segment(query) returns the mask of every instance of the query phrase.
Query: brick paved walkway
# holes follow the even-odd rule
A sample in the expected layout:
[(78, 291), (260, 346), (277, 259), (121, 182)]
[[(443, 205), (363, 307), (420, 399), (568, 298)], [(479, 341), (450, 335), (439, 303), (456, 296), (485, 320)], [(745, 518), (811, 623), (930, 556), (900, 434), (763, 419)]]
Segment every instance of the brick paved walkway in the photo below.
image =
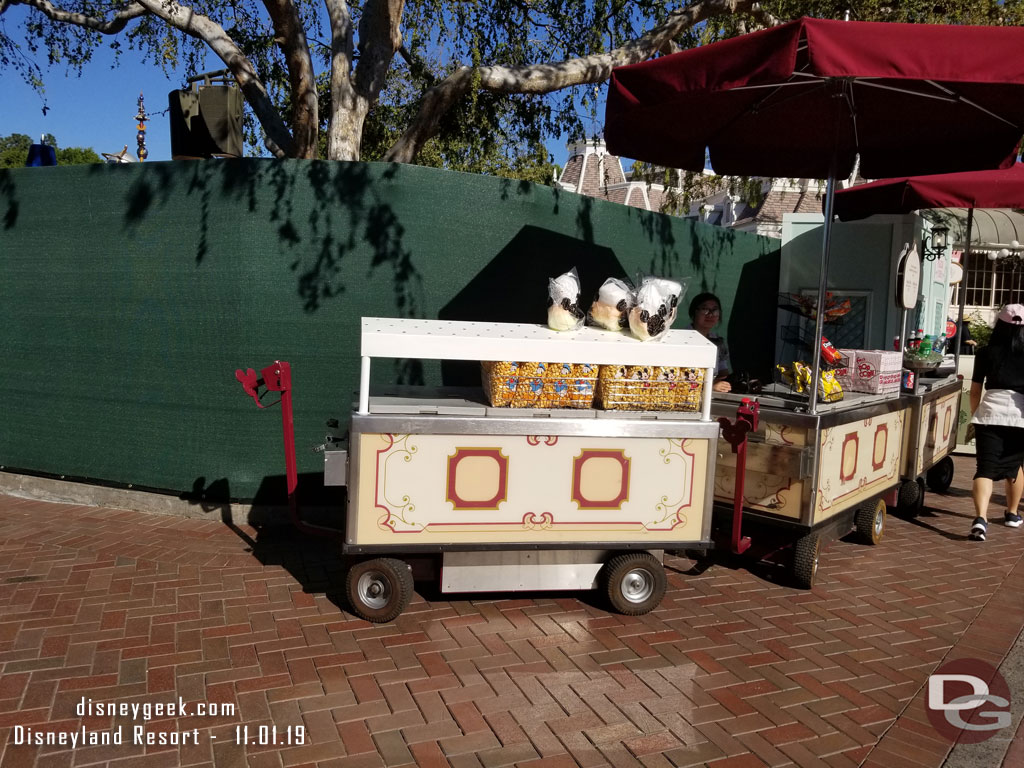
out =
[[(963, 457), (950, 496), (929, 495), (929, 511), (916, 523), (890, 518), (887, 536), (878, 548), (837, 541), (823, 556), (819, 586), (809, 592), (792, 589), (768, 571), (669, 558), (670, 590), (659, 610), (638, 619), (611, 614), (590, 594), (450, 600), (425, 583), (408, 611), (393, 624), (374, 627), (339, 608), (342, 567), (329, 544), (282, 530), (231, 529), (222, 523), (0, 498), (0, 768), (19, 766), (352, 766), (549, 766), (709, 766), (713, 768), (788, 766), (940, 768), (951, 746), (931, 729), (923, 710), (923, 687), (929, 673), (947, 659), (975, 656), (999, 665), (1024, 627), (1024, 532), (993, 525), (985, 545), (963, 540), (972, 515), (966, 493), (973, 461)], [(188, 714), (146, 721), (147, 733), (197, 730), (198, 741), (184, 746), (132, 745), (132, 716), (78, 716), (78, 702), (164, 703), (185, 700)], [(76, 747), (13, 745), (15, 728), (74, 731), (84, 726), (97, 733), (124, 726), (125, 744)], [(236, 745), (236, 725), (245, 723), (252, 741), (270, 724), (284, 740), (289, 726), (305, 726), (306, 745)], [(201, 717), (195, 711), (198, 702), (236, 705), (236, 715)], [(1021, 760), (1023, 730), (1009, 748), (1004, 765)]]

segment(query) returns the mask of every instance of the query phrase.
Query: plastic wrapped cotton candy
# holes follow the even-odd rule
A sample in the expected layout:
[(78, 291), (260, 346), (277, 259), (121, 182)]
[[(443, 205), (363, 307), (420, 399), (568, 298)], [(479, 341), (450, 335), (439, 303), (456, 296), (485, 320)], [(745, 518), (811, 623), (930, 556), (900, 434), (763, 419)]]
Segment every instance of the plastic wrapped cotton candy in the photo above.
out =
[(589, 315), (590, 323), (610, 331), (617, 331), (629, 327), (628, 314), (635, 300), (633, 290), (624, 281), (609, 277), (601, 287), (590, 308)]
[(561, 331), (569, 331), (579, 329), (584, 323), (584, 314), (579, 307), (580, 284), (576, 269), (573, 269), (555, 278), (549, 278), (548, 321), (548, 325), (552, 330)]
[(670, 279), (660, 278), (654, 278), (663, 296), (668, 298), (669, 314), (666, 325), (668, 329), (672, 326), (676, 318), (679, 304), (686, 287), (685, 284)]
[(632, 332), (636, 337), (644, 341), (660, 339), (670, 327), (676, 318), (678, 305), (682, 297), (684, 286), (678, 282), (661, 278), (649, 277), (642, 280), (636, 295), (636, 305), (629, 310), (629, 325)]

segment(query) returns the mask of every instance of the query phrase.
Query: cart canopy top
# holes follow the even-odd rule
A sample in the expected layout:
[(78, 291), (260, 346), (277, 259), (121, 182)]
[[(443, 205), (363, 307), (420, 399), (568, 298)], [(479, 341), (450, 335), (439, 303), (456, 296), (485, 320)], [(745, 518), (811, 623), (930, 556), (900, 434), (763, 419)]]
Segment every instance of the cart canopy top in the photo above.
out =
[(859, 152), (862, 174), (870, 178), (1008, 167), (1024, 129), (1024, 28), (853, 22), (802, 18), (794, 22), (613, 70), (607, 107), (605, 135), (610, 153), (676, 168), (703, 171), (708, 153), (715, 173), (818, 178), (849, 175)]
[(1024, 162), (1006, 169), (885, 179), (836, 191), (833, 211), (842, 220), (850, 220), (883, 213), (904, 213), (927, 208), (985, 208), (1004, 209), (1024, 207)]

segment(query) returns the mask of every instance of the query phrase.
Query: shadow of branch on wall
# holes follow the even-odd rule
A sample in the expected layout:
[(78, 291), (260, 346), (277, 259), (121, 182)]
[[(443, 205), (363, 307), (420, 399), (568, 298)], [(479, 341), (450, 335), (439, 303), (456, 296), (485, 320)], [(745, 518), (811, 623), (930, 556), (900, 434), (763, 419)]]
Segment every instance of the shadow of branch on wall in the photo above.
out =
[(183, 233), (194, 229), (195, 264), (200, 267), (216, 256), (216, 244), (224, 239), (218, 229), (245, 235), (243, 220), (222, 220), (225, 200), (239, 202), (243, 210), (273, 223), (282, 252), (290, 259), (289, 266), (296, 276), (296, 291), (306, 312), (315, 312), (327, 302), (361, 286), (349, 286), (342, 280), (343, 262), (369, 247), (371, 264), (366, 277), (368, 284), (379, 280), (383, 271), (388, 276), (399, 317), (420, 317), (422, 276), (415, 264), (412, 250), (405, 242), (405, 229), (396, 210), (386, 200), (385, 187), (394, 181), (400, 166), (343, 162), (246, 159), (147, 164), (146, 169), (138, 169), (125, 198), (124, 225), (136, 229), (157, 209), (164, 207), (179, 193), (195, 200), (191, 221), (182, 222)]

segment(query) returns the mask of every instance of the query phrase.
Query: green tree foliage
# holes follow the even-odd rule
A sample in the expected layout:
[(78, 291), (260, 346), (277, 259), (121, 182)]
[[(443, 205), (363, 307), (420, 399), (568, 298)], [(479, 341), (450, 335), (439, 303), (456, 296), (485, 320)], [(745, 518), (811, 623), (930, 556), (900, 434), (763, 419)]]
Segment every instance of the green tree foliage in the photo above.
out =
[(970, 330), (971, 337), (977, 342), (977, 349), (986, 346), (989, 342), (993, 329), (980, 315), (979, 313), (975, 312), (965, 318)]
[[(33, 140), (27, 135), (15, 133), (0, 138), (0, 168), (24, 167)], [(72, 147), (60, 148), (52, 135), (47, 134), (44, 138), (45, 142), (56, 149), (56, 154), (58, 165), (80, 165), (104, 162), (91, 148)]]
[(172, 3), (157, 0), (0, 0), (0, 68), (18, 72), (29, 84), (42, 85), (42, 63), (62, 65), (74, 73), (88, 65), (95, 47), (109, 44), (118, 59), (195, 72), (228, 66), (248, 103), (248, 136), (279, 156), (419, 162), (464, 170), (539, 178), (551, 173), (550, 158), (540, 158), (536, 148), (555, 135), (584, 139), (587, 126), (599, 125), (602, 90), (613, 68), (807, 15), (842, 19), (848, 9), (854, 19), (959, 24), (1023, 24), (1022, 0), (933, 0), (813, 2), (806, 0), (691, 0), (680, 3), (649, 0), (352, 0), (188, 0)]

